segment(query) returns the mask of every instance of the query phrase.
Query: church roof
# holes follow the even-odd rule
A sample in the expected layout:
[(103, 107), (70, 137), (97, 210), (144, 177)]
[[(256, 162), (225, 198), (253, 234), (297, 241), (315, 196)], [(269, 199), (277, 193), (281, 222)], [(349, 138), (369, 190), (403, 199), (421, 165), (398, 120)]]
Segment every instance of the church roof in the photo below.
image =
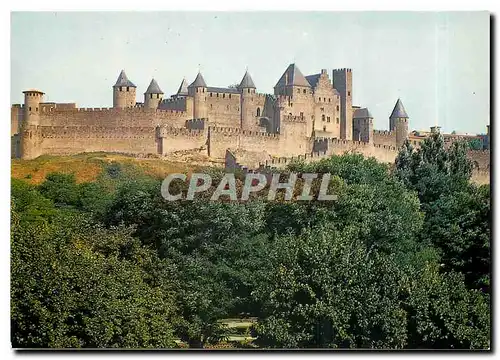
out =
[(322, 73), (318, 74), (309, 75), (305, 77), (307, 81), (313, 88), (316, 87), (317, 84), (321, 75), (321, 74)]
[(390, 116), (390, 118), (409, 118), (403, 105), (400, 99), (398, 99), (392, 112)]
[(246, 71), (244, 76), (239, 85), (239, 88), (256, 88), (256, 87), (248, 71)]
[(199, 72), (196, 77), (193, 83), (190, 84), (189, 87), (207, 87), (206, 83), (202, 75), (201, 76), (201, 72)]
[(238, 94), (239, 92), (239, 90), (234, 88), (229, 88), (211, 87), (207, 87), (207, 91), (209, 92), (222, 93), (233, 93)]
[(353, 118), (373, 118), (373, 117), (367, 108), (359, 108), (354, 111)]
[(311, 86), (304, 76), (295, 64), (290, 64), (278, 82), (275, 87), (280, 87), (289, 85), (290, 86), (300, 86), (309, 87)]
[(133, 87), (135, 88), (136, 87), (127, 77), (124, 70), (123, 69), (120, 73), (118, 78), (114, 86), (115, 87), (120, 87), (124, 86)]
[(158, 84), (154, 78), (153, 78), (150, 83), (146, 91), (146, 94), (163, 94), (163, 92), (160, 88)]
[(177, 95), (188, 95), (188, 87), (186, 79), (184, 78), (181, 83), (179, 88), (177, 92)]

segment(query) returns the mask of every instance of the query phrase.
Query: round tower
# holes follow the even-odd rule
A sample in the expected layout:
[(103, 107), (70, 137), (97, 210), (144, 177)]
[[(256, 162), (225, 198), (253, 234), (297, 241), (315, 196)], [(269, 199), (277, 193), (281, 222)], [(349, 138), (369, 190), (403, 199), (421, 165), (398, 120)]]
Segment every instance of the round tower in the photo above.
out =
[(256, 89), (255, 85), (248, 71), (246, 71), (243, 78), (238, 87), (241, 95), (241, 107), (240, 105), (241, 113), (241, 128), (245, 130), (250, 129), (254, 126), (255, 119), (258, 113), (253, 111), (258, 111), (260, 117), (262, 109), (256, 110), (254, 100)]
[(122, 70), (113, 88), (113, 108), (124, 108), (135, 107), (136, 101), (136, 87), (127, 77), (124, 70)]
[(396, 146), (397, 148), (401, 147), (408, 136), (408, 120), (409, 118), (403, 105), (400, 99), (398, 99), (392, 112), (390, 116), (390, 130), (395, 131), (396, 135)]
[(21, 157), (24, 159), (32, 159), (38, 157), (38, 146), (39, 144), (38, 127), (40, 120), (40, 103), (42, 102), (44, 93), (38, 90), (31, 89), (23, 92), (24, 94), (23, 118), (21, 140)]
[(153, 78), (146, 91), (144, 94), (144, 107), (146, 108), (153, 109), (157, 109), (159, 104), (161, 101), (163, 97), (163, 92), (154, 78)]
[(207, 86), (205, 81), (201, 73), (199, 73), (193, 83), (188, 86), (188, 92), (189, 96), (193, 97), (193, 114), (194, 118), (198, 119), (203, 118), (207, 118), (206, 96), (207, 90)]

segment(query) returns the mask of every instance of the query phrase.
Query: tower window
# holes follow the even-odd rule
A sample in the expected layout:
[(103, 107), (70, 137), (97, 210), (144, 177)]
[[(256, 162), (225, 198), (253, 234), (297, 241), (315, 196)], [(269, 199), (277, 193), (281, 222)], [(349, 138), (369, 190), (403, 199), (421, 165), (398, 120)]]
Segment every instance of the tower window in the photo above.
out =
[(304, 114), (303, 116), (303, 112), (300, 112), (300, 117), (303, 118)]
[(248, 88), (247, 91), (247, 93), (250, 93), (250, 88)]
[(339, 110), (339, 106), (337, 104), (336, 109), (338, 112)]
[(36, 111), (38, 111), (38, 107), (36, 107)]
[(331, 102), (331, 98), (328, 98), (328, 102)]
[(305, 90), (304, 88), (303, 93), (306, 94), (306, 89)]
[(323, 98), (323, 101), (326, 102), (326, 98)]
[(210, 97), (214, 96), (213, 95), (213, 93), (210, 93)]
[(229, 94), (229, 98), (231, 99), (231, 94)]
[(323, 113), (322, 117), (322, 121), (325, 121), (325, 116)]
[(31, 111), (31, 107), (29, 107), (29, 111)]
[(150, 94), (150, 98), (152, 99), (153, 98), (153, 94)]
[(327, 132), (326, 131), (326, 126), (323, 126), (323, 131)]
[(351, 92), (349, 90), (348, 92), (348, 96), (351, 96)]
[(127, 93), (129, 91), (129, 87), (127, 87), (126, 89)]
[(219, 93), (217, 93), (216, 96), (219, 97)]
[(257, 111), (256, 116), (260, 117), (259, 116), (261, 115), (260, 108), (257, 108)]
[(223, 94), (223, 98), (225, 98), (225, 94)]
[(328, 115), (327, 120), (327, 122), (330, 123), (330, 117)]

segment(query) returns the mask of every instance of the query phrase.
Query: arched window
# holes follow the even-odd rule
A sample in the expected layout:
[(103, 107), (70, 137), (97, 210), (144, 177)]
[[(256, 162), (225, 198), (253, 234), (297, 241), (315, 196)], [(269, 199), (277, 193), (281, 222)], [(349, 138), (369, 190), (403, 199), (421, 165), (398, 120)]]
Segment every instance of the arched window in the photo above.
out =
[(304, 88), (303, 93), (306, 94), (306, 89), (305, 90)]
[(261, 115), (260, 108), (257, 108), (257, 115), (255, 116), (259, 117)]
[(325, 116), (323, 113), (322, 117), (322, 121), (325, 121)]

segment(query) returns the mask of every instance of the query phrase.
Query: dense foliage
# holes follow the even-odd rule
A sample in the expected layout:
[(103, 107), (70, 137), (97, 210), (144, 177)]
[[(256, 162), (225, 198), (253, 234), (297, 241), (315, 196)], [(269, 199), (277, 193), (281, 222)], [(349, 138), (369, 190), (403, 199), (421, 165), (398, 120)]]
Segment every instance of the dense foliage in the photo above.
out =
[[(259, 318), (254, 328), (255, 344), (265, 348), (376, 348), (380, 349), (461, 348), (490, 348), (490, 188), (470, 183), (472, 167), (466, 155), (468, 143), (455, 143), (447, 149), (440, 134), (432, 136), (416, 151), (408, 142), (402, 147), (394, 168), (357, 155), (335, 156), (312, 164), (294, 163), (287, 171), (332, 174), (330, 188), (339, 198), (333, 202), (266, 201), (258, 198), (246, 202), (210, 201), (202, 194), (193, 201), (166, 202), (160, 195), (161, 180), (138, 173), (130, 174), (113, 162), (96, 182), (77, 184), (71, 175), (51, 174), (37, 187), (13, 178), (11, 202), (11, 339), (14, 347), (71, 347), (172, 348), (181, 341), (191, 347), (205, 347), (227, 337), (227, 330), (220, 319), (245, 315)], [(222, 175), (221, 170), (208, 169), (214, 179)], [(181, 192), (187, 186), (176, 184)]]

